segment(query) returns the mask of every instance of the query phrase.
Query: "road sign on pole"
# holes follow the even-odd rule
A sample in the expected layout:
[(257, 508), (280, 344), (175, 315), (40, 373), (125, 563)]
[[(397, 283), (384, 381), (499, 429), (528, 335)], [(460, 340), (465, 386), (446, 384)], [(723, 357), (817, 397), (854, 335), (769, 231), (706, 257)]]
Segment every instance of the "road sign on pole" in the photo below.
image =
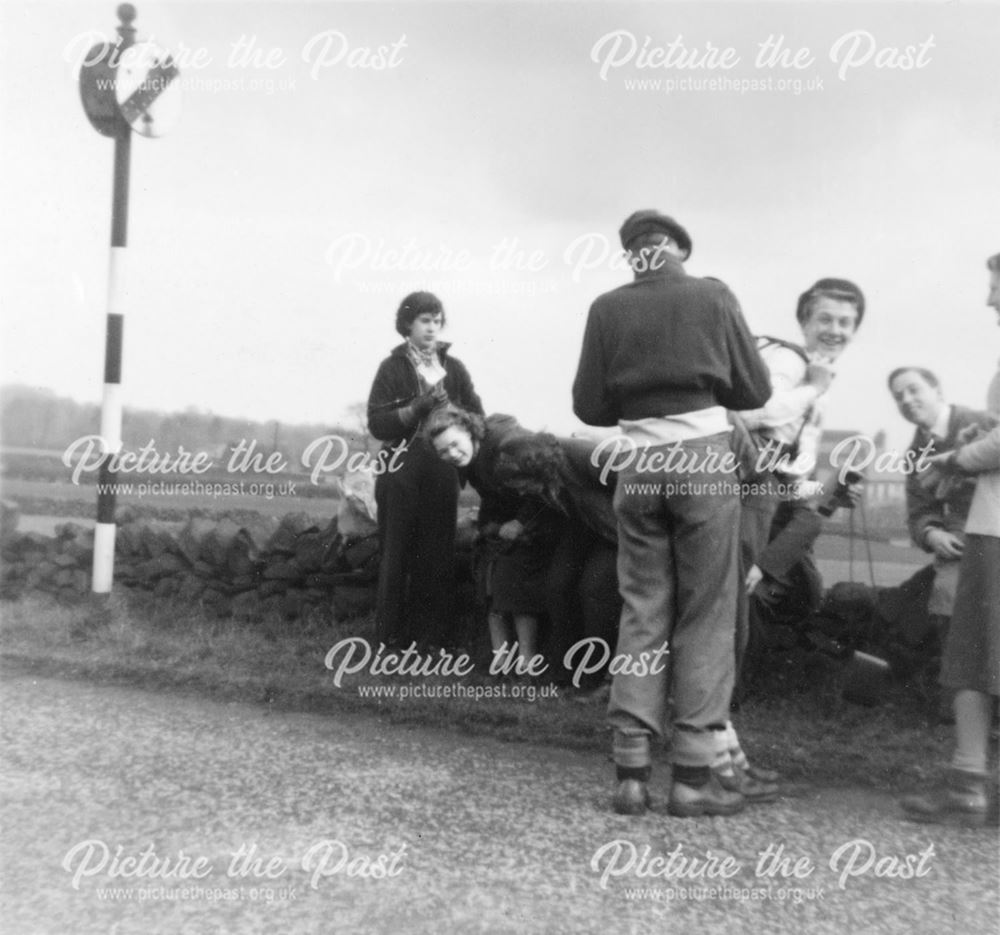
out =
[(122, 56), (117, 70), (116, 99), (120, 114), (134, 131), (145, 137), (160, 137), (171, 129), (179, 113), (180, 99), (179, 70), (169, 53), (152, 42), (133, 44)]
[(118, 453), (122, 445), (122, 406), (121, 383), (125, 309), (125, 272), (131, 144), (132, 131), (151, 137), (160, 136), (173, 124), (179, 109), (179, 70), (169, 54), (151, 42), (135, 43), (135, 6), (126, 3), (117, 7), (119, 42), (97, 44), (91, 49), (80, 72), (80, 91), (85, 113), (96, 131), (115, 140), (111, 236), (107, 304), (104, 380), (100, 433), (103, 441), (105, 457), (100, 470), (93, 561), (92, 591), (97, 594), (109, 594), (112, 588), (115, 544), (116, 472), (112, 469), (110, 456)]

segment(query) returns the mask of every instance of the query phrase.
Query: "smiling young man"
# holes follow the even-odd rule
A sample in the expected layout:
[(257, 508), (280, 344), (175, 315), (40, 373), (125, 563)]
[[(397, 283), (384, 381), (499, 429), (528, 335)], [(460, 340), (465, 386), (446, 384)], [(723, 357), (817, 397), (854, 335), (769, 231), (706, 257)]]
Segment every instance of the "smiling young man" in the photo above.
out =
[[(796, 309), (796, 317), (803, 334), (803, 348), (779, 340), (766, 343), (761, 352), (770, 374), (772, 394), (763, 407), (739, 413), (740, 421), (761, 440), (786, 453), (784, 479), (799, 479), (811, 473), (816, 461), (822, 421), (823, 397), (835, 377), (834, 364), (852, 340), (864, 317), (866, 305), (863, 293), (852, 281), (824, 277), (800, 295)], [(750, 591), (762, 575), (755, 561), (768, 542), (772, 519), (780, 501), (776, 495), (766, 492), (761, 497), (744, 498), (741, 538), (746, 584)]]
[(755, 410), (739, 412), (747, 428), (787, 449), (795, 449), (804, 474), (811, 472), (810, 457), (814, 463), (819, 439), (823, 396), (834, 380), (834, 364), (853, 339), (865, 313), (865, 296), (854, 283), (843, 279), (826, 278), (819, 280), (799, 296), (796, 309), (796, 317), (802, 331), (803, 347), (767, 338), (761, 352), (769, 371), (773, 392), (765, 405)]
[[(821, 430), (823, 399), (835, 376), (834, 364), (853, 339), (865, 313), (865, 297), (857, 284), (845, 279), (823, 277), (798, 296), (795, 315), (802, 332), (803, 346), (768, 338), (761, 339), (761, 355), (768, 369), (772, 392), (765, 404), (757, 409), (740, 411), (734, 421), (738, 429), (743, 425), (754, 437), (750, 458), (759, 462), (758, 449), (766, 449), (772, 469), (756, 463), (742, 479), (757, 489), (742, 496), (740, 524), (740, 562), (742, 587), (737, 614), (735, 647), (737, 680), (747, 653), (753, 627), (750, 595), (763, 579), (762, 559), (771, 537), (773, 520), (782, 502), (789, 499), (786, 488), (808, 477), (815, 467)], [(778, 793), (777, 774), (750, 763), (729, 721), (717, 737), (716, 772), (724, 788), (740, 791), (749, 801), (767, 801)], [(808, 511), (812, 508), (798, 502), (797, 508)]]
[(807, 352), (821, 354), (831, 362), (839, 356), (853, 337), (863, 315), (864, 301), (860, 289), (851, 281), (836, 279), (822, 279), (817, 282), (800, 298), (797, 315), (802, 331)]

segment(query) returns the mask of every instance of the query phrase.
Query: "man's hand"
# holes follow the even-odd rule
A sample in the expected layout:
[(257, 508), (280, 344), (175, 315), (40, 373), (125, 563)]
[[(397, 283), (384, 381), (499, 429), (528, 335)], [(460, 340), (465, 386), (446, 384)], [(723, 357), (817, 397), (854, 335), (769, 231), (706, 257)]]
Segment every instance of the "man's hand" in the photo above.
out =
[(947, 476), (962, 472), (956, 463), (957, 448), (946, 452), (929, 456), (924, 459), (924, 463), (927, 464), (941, 475)]
[(974, 423), (964, 427), (957, 433), (956, 440), (956, 448), (974, 441), (983, 434), (978, 424)]
[(858, 505), (861, 501), (863, 493), (863, 482), (857, 482), (844, 485), (842, 489), (838, 489), (836, 498), (837, 506), (852, 509)]
[(964, 548), (963, 541), (957, 536), (940, 528), (932, 528), (925, 534), (925, 544), (940, 558), (946, 560), (956, 560), (962, 557)]
[(481, 539), (488, 539), (497, 536), (500, 528), (499, 524), (495, 522), (488, 522), (479, 528), (478, 533), (478, 537)]
[(809, 363), (806, 368), (805, 381), (807, 384), (816, 388), (819, 394), (824, 393), (830, 386), (836, 374), (828, 362), (817, 360)]
[(747, 574), (745, 582), (746, 590), (747, 595), (751, 595), (756, 587), (763, 578), (763, 572), (757, 565), (753, 565)]
[(513, 541), (520, 537), (523, 532), (524, 528), (523, 524), (519, 521), (515, 519), (504, 523), (498, 529), (498, 537), (506, 541)]

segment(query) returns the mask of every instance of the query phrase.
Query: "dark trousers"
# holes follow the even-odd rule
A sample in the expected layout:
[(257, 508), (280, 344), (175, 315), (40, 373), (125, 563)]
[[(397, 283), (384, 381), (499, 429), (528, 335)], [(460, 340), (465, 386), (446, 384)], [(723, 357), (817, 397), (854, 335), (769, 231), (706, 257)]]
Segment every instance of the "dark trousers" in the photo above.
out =
[[(561, 537), (551, 557), (546, 584), (546, 602), (550, 625), (547, 653), (557, 681), (568, 681), (572, 673), (562, 664), (566, 653), (579, 639), (601, 638), (614, 650), (618, 622), (622, 605), (617, 582), (617, 549), (585, 527), (570, 523)], [(600, 682), (604, 674), (598, 673), (587, 677), (589, 683)]]
[(449, 645), (454, 636), (455, 538), (457, 515), (458, 481), (454, 468), (440, 460), (424, 441), (414, 440), (404, 455), (400, 469), (377, 477), (376, 492), (381, 553), (376, 608), (376, 639), (391, 645), (409, 645), (413, 640), (422, 646)]
[[(755, 624), (759, 622), (753, 603), (746, 593), (745, 580), (750, 569), (755, 565), (768, 544), (773, 520), (780, 504), (779, 498), (775, 494), (754, 494), (746, 495), (741, 504), (739, 582), (737, 598), (737, 613), (735, 643), (736, 677), (738, 682), (745, 658), (748, 654)], [(767, 477), (770, 482), (776, 482)]]
[(956, 690), (969, 690), (1000, 696), (1000, 536), (968, 533), (962, 556), (952, 618), (945, 642), (940, 678), (942, 686)]

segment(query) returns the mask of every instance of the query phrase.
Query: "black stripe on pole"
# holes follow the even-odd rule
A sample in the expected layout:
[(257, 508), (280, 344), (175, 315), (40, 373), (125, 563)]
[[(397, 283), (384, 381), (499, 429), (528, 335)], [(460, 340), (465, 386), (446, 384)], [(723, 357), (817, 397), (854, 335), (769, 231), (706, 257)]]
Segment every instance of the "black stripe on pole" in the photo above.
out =
[(106, 456), (101, 464), (99, 472), (99, 488), (97, 504), (97, 522), (111, 524), (115, 523), (116, 495), (112, 486), (116, 480), (116, 473), (109, 468), (110, 457)]
[(127, 124), (115, 138), (113, 195), (111, 247), (126, 247), (127, 237), (129, 183), (131, 138), (131, 130)]
[(124, 319), (122, 314), (107, 313), (104, 383), (116, 385), (121, 384), (123, 333)]

